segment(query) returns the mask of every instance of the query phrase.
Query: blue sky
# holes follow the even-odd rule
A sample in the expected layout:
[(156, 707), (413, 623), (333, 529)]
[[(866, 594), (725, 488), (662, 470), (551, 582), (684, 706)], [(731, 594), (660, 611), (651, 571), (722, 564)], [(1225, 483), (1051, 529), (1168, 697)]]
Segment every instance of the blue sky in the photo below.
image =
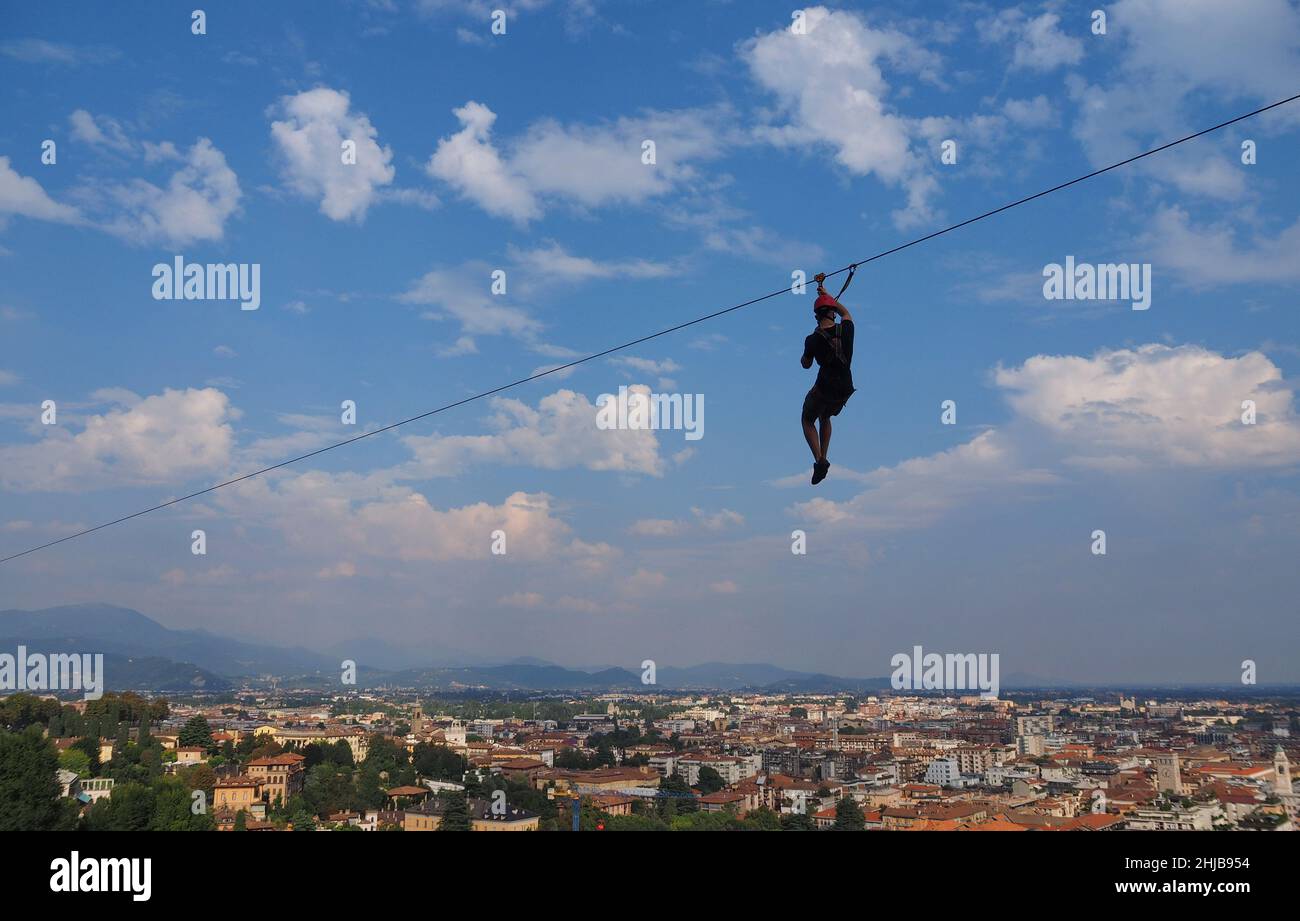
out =
[[(735, 303), (844, 263), (1300, 91), (1300, 6), (1279, 0), (1233, 4), (1136, 0), (1107, 4), (1106, 35), (1092, 34), (1091, 4), (830, 4), (805, 10), (806, 34), (794, 34), (789, 4), (529, 0), (506, 6), (506, 34), (493, 36), (488, 2), (229, 3), (208, 9), (207, 34), (191, 34), (190, 3), (133, 12), (4, 3), (0, 66), (6, 101), (0, 143), (0, 556)], [(760, 660), (841, 674), (883, 675), (895, 651), (999, 652), (1006, 673), (1075, 680), (1233, 682), (1252, 658), (1262, 682), (1297, 681), (1300, 497), (1297, 493), (1300, 231), (1295, 173), (1300, 102), (865, 267), (844, 299), (858, 323), (854, 397), (835, 425), (830, 479), (813, 490), (796, 416), (812, 376), (798, 365), (812, 297), (791, 294), (190, 503), (3, 565), (4, 608), (100, 600), (135, 607), (166, 624), (319, 647), (368, 636), (451, 659), (532, 655), (574, 665)], [(596, 397), (629, 384), (705, 397), (705, 434), (598, 431)], [(182, 254), (189, 262), (259, 263), (262, 304), (153, 300), (151, 269)], [(1065, 261), (1151, 264), (1152, 304), (1044, 299), (1043, 267)], [(358, 426), (340, 424), (339, 403), (357, 402)], [(791, 530), (809, 533), (809, 553), (790, 553)], [(190, 553), (192, 529), (208, 532), (207, 555)], [(40, 424), (41, 401), (57, 402), (58, 425)], [(941, 401), (957, 401), (957, 425), (940, 424)], [(339, 143), (357, 140), (357, 163), (340, 164)], [(1107, 531), (1107, 555), (1091, 554), (1093, 530)], [(495, 529), (507, 532), (505, 556), (488, 552)], [(506, 271), (506, 295), (489, 291), (495, 269)], [(43, 140), (57, 143), (57, 163), (41, 163)], [(1245, 399), (1258, 407), (1253, 427), (1239, 420)], [(1242, 164), (1242, 141), (1256, 143), (1257, 163)], [(957, 141), (957, 163), (939, 160), (947, 139)]]

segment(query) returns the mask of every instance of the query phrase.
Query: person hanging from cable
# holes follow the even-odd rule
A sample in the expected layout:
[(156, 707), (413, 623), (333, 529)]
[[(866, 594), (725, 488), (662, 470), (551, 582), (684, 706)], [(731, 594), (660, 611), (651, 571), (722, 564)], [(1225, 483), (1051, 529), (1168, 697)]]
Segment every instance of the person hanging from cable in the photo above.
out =
[(830, 466), (827, 456), (832, 430), (831, 418), (838, 415), (854, 391), (851, 369), (854, 340), (854, 326), (850, 312), (838, 301), (852, 280), (857, 265), (852, 265), (838, 296), (830, 296), (823, 286), (825, 274), (817, 274), (817, 297), (813, 307), (817, 327), (805, 340), (801, 364), (804, 369), (810, 369), (815, 358), (819, 368), (815, 382), (804, 399), (801, 418), (804, 435), (814, 458), (812, 485), (816, 485), (826, 478)]

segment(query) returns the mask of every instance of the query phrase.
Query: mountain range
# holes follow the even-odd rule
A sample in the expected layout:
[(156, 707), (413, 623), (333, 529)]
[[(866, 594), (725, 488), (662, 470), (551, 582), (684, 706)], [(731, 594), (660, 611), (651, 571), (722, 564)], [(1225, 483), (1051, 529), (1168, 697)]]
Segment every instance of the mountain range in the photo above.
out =
[[(273, 675), (295, 685), (326, 689), (338, 683), (343, 658), (358, 662), (358, 687), (414, 687), (449, 690), (478, 688), (505, 691), (615, 690), (643, 688), (640, 672), (618, 667), (583, 670), (564, 667), (530, 657), (457, 666), (446, 650), (440, 655), (398, 649), (376, 639), (335, 644), (324, 652), (245, 642), (202, 630), (171, 630), (136, 610), (105, 604), (78, 604), (38, 610), (0, 610), (0, 651), (15, 650), (19, 644), (34, 652), (104, 652), (107, 690), (142, 689), (171, 692), (228, 690), (235, 679)], [(850, 679), (791, 670), (765, 663), (743, 664), (710, 662), (688, 667), (663, 666), (657, 670), (656, 688), (729, 690), (754, 689), (808, 693), (837, 690), (877, 691), (888, 686), (888, 678)]]

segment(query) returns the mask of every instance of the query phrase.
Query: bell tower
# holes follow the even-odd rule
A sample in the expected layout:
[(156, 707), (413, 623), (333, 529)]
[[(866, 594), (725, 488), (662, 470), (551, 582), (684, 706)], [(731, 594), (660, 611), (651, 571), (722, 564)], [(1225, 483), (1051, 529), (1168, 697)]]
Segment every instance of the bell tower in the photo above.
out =
[(1288, 757), (1282, 747), (1277, 746), (1273, 762), (1275, 775), (1274, 782), (1274, 792), (1283, 797), (1291, 795), (1293, 792), (1290, 766)]

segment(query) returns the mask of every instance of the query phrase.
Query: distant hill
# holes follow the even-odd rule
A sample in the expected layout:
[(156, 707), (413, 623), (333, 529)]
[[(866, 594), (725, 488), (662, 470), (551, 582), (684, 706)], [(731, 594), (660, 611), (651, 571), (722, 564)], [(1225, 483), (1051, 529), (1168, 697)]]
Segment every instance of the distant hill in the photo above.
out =
[[(335, 644), (324, 653), (299, 648), (248, 643), (201, 630), (171, 630), (135, 610), (106, 604), (79, 604), (34, 611), (0, 610), (0, 651), (13, 649), (21, 643), (34, 650), (104, 652), (109, 689), (125, 687), (172, 691), (226, 689), (234, 679), (272, 674), (305, 686), (325, 689), (337, 684), (342, 659), (357, 661), (359, 687), (394, 686), (450, 690), (478, 688), (503, 691), (644, 690), (639, 671), (615, 666), (587, 670), (568, 668), (526, 656), (495, 664), (474, 664), (471, 657), (452, 650), (427, 651), (415, 647), (398, 647), (377, 639), (361, 639)], [(687, 667), (662, 666), (657, 672), (656, 688), (736, 691), (746, 689), (783, 693), (811, 693), (851, 690), (869, 692), (889, 686), (886, 678), (853, 679), (795, 671), (764, 663), (708, 663)]]
[(330, 657), (299, 648), (289, 648), (246, 643), (200, 630), (171, 630), (135, 610), (103, 604), (79, 604), (34, 611), (18, 610), (0, 611), (0, 649), (11, 649), (21, 642), (34, 649), (37, 640), (53, 642), (58, 650), (112, 653), (129, 658), (160, 658), (190, 664), (205, 672), (231, 677), (322, 670), (337, 673), (339, 662)]

